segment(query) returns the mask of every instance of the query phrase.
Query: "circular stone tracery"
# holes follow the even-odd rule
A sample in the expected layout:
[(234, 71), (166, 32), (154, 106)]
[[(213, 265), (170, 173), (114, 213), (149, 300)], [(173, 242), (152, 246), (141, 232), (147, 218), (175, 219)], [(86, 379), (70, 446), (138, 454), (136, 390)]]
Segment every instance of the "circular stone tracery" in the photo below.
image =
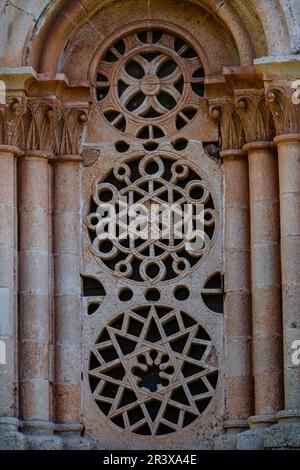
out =
[[(214, 237), (216, 221), (216, 214), (209, 188), (199, 175), (187, 161), (178, 159), (174, 156), (154, 153), (146, 156), (142, 155), (124, 159), (116, 163), (113, 169), (104, 177), (98, 179), (94, 184), (92, 201), (86, 223), (88, 230), (90, 245), (96, 258), (108, 268), (115, 275), (139, 282), (154, 283), (183, 277), (198, 263), (202, 261), (208, 253)], [(151, 212), (151, 207), (158, 206), (163, 211), (175, 207), (184, 211), (188, 204), (192, 210), (194, 225), (199, 218), (197, 212), (200, 206), (204, 220), (204, 240), (197, 246), (188, 244), (186, 238), (180, 236), (180, 230), (184, 231), (184, 219), (178, 217), (176, 223), (178, 235), (172, 224), (168, 227), (168, 220), (161, 216), (153, 225), (153, 219), (149, 219), (148, 235), (146, 239), (142, 237), (132, 238), (129, 232), (127, 238), (119, 239), (118, 234), (123, 227), (124, 219), (119, 217), (124, 210), (120, 203), (120, 198), (124, 198), (128, 203), (126, 210), (126, 217), (129, 210), (141, 204)], [(103, 209), (105, 203), (111, 204), (115, 209), (116, 237), (104, 239), (97, 236), (107, 231), (107, 213)], [(157, 229), (153, 237), (152, 227)], [(178, 213), (177, 209), (173, 221)]]
[(122, 133), (143, 139), (154, 139), (172, 135), (189, 123), (197, 113), (197, 107), (204, 94), (204, 73), (201, 62), (194, 48), (185, 40), (167, 31), (159, 29), (137, 31), (125, 35), (110, 46), (103, 54), (98, 64), (95, 84), (96, 96), (101, 111), (108, 122)]
[(92, 351), (89, 366), (89, 383), (93, 397), (99, 409), (109, 420), (120, 428), (141, 435), (162, 435), (179, 431), (198, 419), (210, 403), (216, 387), (218, 375), (217, 356), (210, 337), (204, 329), (196, 320), (186, 313), (174, 308), (163, 306), (144, 306), (128, 310), (115, 318), (102, 330)]

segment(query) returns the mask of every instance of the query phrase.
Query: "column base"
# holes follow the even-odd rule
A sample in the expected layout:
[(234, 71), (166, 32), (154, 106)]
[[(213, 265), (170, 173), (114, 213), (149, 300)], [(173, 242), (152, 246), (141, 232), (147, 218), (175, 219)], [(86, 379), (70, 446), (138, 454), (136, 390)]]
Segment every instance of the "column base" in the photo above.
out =
[(259, 450), (264, 448), (264, 436), (266, 431), (272, 424), (276, 423), (277, 420), (275, 415), (256, 415), (249, 418), (248, 422), (250, 429), (246, 431), (239, 434), (237, 438), (237, 450)]
[(284, 423), (296, 423), (300, 424), (300, 409), (285, 409), (287, 410), (283, 410), (277, 413), (277, 417), (279, 424)]
[(249, 417), (248, 422), (250, 430), (255, 429), (264, 429), (276, 423), (277, 421), (277, 417), (274, 413), (274, 415), (256, 415)]
[(294, 409), (292, 410), (286, 410), (280, 411), (277, 415), (278, 420), (278, 424), (271, 426), (266, 432), (264, 438), (264, 449), (296, 449), (300, 450), (300, 409)]
[(71, 424), (56, 424), (55, 431), (62, 441), (62, 448), (65, 450), (90, 450), (90, 444), (89, 440), (81, 435), (82, 429), (82, 425), (75, 423)]
[(246, 419), (229, 419), (231, 420), (226, 420), (223, 425), (225, 430), (227, 434), (237, 434), (245, 430), (246, 429), (248, 429), (248, 423)]
[(0, 417), (0, 450), (24, 450), (24, 438), (23, 434), (18, 431), (19, 422), (16, 418), (10, 417)]
[(25, 450), (58, 450), (62, 449), (62, 442), (61, 438), (53, 434), (54, 428), (54, 424), (50, 422), (44, 421), (35, 420), (31, 421), (22, 421), (22, 432), (24, 433), (25, 443)]

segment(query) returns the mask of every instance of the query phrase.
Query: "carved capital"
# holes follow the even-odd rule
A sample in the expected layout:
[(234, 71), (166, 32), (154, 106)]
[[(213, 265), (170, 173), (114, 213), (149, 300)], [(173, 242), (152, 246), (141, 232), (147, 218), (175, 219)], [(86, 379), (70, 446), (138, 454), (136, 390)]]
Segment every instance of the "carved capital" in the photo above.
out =
[(27, 110), (25, 117), (26, 138), (25, 149), (28, 150), (40, 150), (53, 153), (56, 153), (58, 149), (58, 127), (61, 115), (61, 109), (58, 101), (54, 100), (44, 100), (28, 99)]
[(24, 148), (26, 132), (24, 122), (24, 117), (26, 113), (26, 103), (25, 99), (19, 96), (11, 96), (7, 98), (6, 104), (2, 104), (0, 107), (0, 143), (3, 145), (11, 145), (22, 149)]
[(0, 105), (0, 145), (10, 145), (15, 146), (25, 151), (39, 151), (52, 154), (67, 155), (75, 155), (80, 153), (81, 142), (85, 126), (88, 120), (89, 112), (89, 106), (64, 105), (55, 97), (51, 99), (29, 98), (17, 96), (12, 96), (7, 98), (6, 104)]
[(267, 142), (272, 141), (276, 134), (275, 128), (271, 112), (266, 103), (264, 90), (235, 90), (235, 101), (236, 109), (242, 123), (247, 143), (260, 142)]
[(266, 99), (270, 108), (278, 135), (292, 134), (296, 134), (300, 132), (300, 114), (299, 91), (293, 87), (294, 82), (287, 82), (283, 84), (274, 84), (270, 83), (266, 88)]
[(89, 114), (89, 109), (86, 107), (78, 107), (64, 106), (62, 109), (62, 117), (60, 127), (60, 136), (59, 155), (75, 155), (80, 153), (81, 149), (83, 134), (86, 125), (88, 120)]
[(209, 100), (210, 105), (209, 110), (210, 115), (214, 120), (219, 121), (220, 125), (221, 137), (222, 151), (232, 150), (240, 150), (243, 146), (245, 142), (245, 138), (243, 129), (241, 121), (239, 116), (236, 111), (234, 100), (233, 98), (225, 98), (223, 99)]

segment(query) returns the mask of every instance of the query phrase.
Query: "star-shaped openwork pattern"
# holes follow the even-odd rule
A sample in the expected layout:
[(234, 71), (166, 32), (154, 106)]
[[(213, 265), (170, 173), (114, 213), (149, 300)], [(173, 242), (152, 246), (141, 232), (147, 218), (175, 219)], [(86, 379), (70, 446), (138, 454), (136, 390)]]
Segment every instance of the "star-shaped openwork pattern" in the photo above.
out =
[(201, 62), (196, 51), (185, 39), (160, 29), (153, 29), (132, 32), (118, 39), (105, 50), (98, 65), (95, 87), (100, 110), (111, 125), (123, 133), (143, 139), (154, 139), (172, 135), (187, 125), (197, 113), (197, 107), (204, 94), (204, 73)]
[(91, 354), (89, 368), (89, 379), (91, 391), (98, 408), (109, 420), (120, 428), (141, 435), (163, 435), (179, 431), (198, 419), (210, 403), (216, 387), (218, 375), (217, 356), (208, 333), (193, 317), (175, 308), (158, 305), (137, 307), (124, 312), (111, 321), (101, 332)]
[[(88, 229), (90, 244), (95, 256), (117, 276), (141, 282), (154, 283), (184, 277), (196, 264), (205, 259), (213, 242), (217, 217), (209, 187), (191, 164), (174, 156), (153, 153), (127, 158), (117, 162), (109, 174), (95, 181), (93, 192), (93, 201), (88, 215), (85, 220)], [(146, 237), (132, 237), (129, 230), (126, 238), (117, 237), (123, 223), (128, 221), (127, 215), (131, 208), (142, 206), (148, 210), (156, 205), (161, 211), (166, 213), (168, 209), (173, 211), (172, 220), (161, 216), (156, 225), (151, 223), (152, 219), (149, 218), (149, 229)], [(106, 203), (115, 207), (116, 237), (102, 238), (107, 228), (106, 210), (102, 210)], [(201, 243), (190, 245), (185, 236), (186, 208), (190, 208), (194, 233), (201, 238)], [(201, 236), (197, 228), (199, 219), (201, 219)], [(127, 201), (127, 208), (123, 209), (121, 200)], [(120, 217), (121, 210), (126, 217)], [(152, 231), (153, 225), (157, 230)]]

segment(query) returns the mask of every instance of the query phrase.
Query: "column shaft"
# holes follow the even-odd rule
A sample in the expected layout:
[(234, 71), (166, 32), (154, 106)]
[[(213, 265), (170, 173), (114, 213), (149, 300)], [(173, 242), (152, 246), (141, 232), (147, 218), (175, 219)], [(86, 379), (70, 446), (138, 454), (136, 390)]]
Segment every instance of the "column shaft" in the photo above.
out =
[(54, 170), (54, 262), (55, 284), (55, 339), (56, 343), (55, 354), (55, 414), (57, 423), (70, 424), (79, 424), (81, 420), (81, 337), (80, 304), (81, 287), (80, 278), (80, 166), (81, 158), (74, 156), (61, 156), (55, 165)]
[(248, 152), (249, 170), (250, 198), (251, 242), (252, 314), (253, 349), (253, 368), (255, 387), (255, 412), (256, 416), (251, 418), (254, 426), (263, 426), (275, 420), (275, 415), (282, 405), (282, 338), (280, 250), (279, 215), (278, 172), (277, 155), (268, 143), (258, 142), (245, 145), (243, 149)]
[[(16, 417), (16, 402), (17, 380), (16, 366), (17, 362), (16, 309), (17, 300), (16, 295), (16, 277), (15, 275), (17, 262), (16, 249), (17, 240), (16, 225), (17, 221), (16, 204), (16, 165), (15, 156), (18, 152), (17, 148), (8, 146), (1, 145), (0, 148), (0, 337), (1, 345), (0, 368), (0, 425), (5, 422), (4, 418), (12, 418)], [(8, 420), (7, 423), (12, 422), (15, 420)]]
[(251, 413), (252, 407), (252, 388), (251, 355), (250, 270), (249, 209), (249, 192), (247, 160), (243, 152), (236, 150), (228, 150), (221, 153), (224, 162), (225, 184), (225, 285), (226, 299), (225, 303), (226, 341), (226, 389), (227, 421), (224, 425), (230, 430), (241, 430), (247, 426), (247, 420)]
[(20, 364), (21, 400), (21, 416), (23, 420), (28, 421), (34, 420), (49, 421), (50, 417), (49, 392), (49, 295), (50, 276), (49, 259), (49, 182), (48, 155), (36, 152), (28, 153), (22, 160), (20, 170), (20, 339), (21, 359)]
[(300, 265), (299, 261), (300, 257), (300, 135), (287, 135), (277, 137), (279, 166), (280, 198), (281, 238), (282, 284), (283, 325), (284, 347), (284, 382), (285, 410), (284, 414), (293, 419), (300, 419), (300, 368), (298, 364), (293, 364), (292, 357), (293, 350), (292, 348), (293, 342), (300, 339), (300, 315), (299, 311), (300, 301)]

